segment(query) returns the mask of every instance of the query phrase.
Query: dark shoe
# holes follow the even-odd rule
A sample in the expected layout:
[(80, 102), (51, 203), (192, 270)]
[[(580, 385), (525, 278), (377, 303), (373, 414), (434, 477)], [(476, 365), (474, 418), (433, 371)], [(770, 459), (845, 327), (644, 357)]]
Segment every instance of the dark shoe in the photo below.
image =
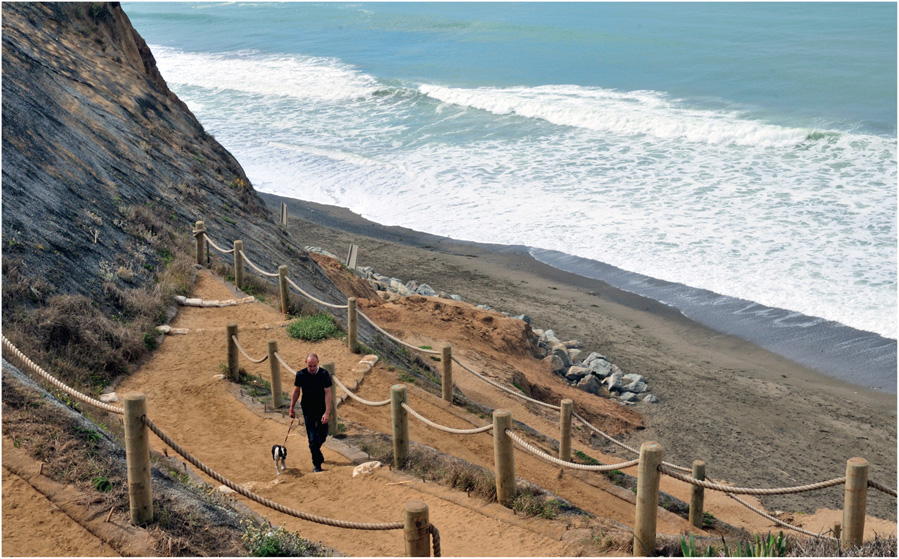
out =
[(313, 468), (313, 472), (318, 473), (323, 471), (321, 467), (320, 466), (316, 466)]

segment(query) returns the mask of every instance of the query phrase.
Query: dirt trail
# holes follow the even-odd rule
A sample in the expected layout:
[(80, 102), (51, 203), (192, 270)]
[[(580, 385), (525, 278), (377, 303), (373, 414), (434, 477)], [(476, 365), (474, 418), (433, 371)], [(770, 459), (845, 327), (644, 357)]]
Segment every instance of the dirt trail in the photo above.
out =
[(55, 505), (24, 479), (3, 467), (2, 472), (3, 477), (2, 488), (4, 504), (2, 513), (3, 535), (3, 556), (47, 557), (52, 556), (93, 556), (114, 557), (121, 556), (106, 543), (92, 534)]
[[(270, 447), (283, 441), (290, 420), (259, 417), (231, 394), (228, 383), (219, 379), (219, 364), (226, 362), (225, 327), (230, 321), (239, 323), (239, 340), (252, 357), (262, 356), (268, 339), (278, 339), (280, 352), (288, 363), (301, 364), (308, 351), (318, 352), (323, 362), (335, 361), (338, 375), (357, 364), (361, 356), (347, 352), (343, 343), (332, 340), (311, 344), (289, 339), (282, 327), (264, 328), (281, 322), (282, 315), (263, 303), (218, 309), (183, 308), (171, 326), (190, 329), (189, 335), (169, 336), (147, 364), (117, 387), (118, 393), (141, 392), (147, 395), (149, 417), (172, 438), (214, 470), (269, 499), (311, 514), (357, 522), (393, 522), (401, 520), (404, 502), (421, 499), (429, 504), (431, 522), (440, 529), (444, 554), (462, 556), (538, 556), (563, 554), (559, 533), (548, 534), (539, 521), (515, 522), (513, 513), (496, 506), (460, 506), (452, 502), (454, 492), (429, 484), (425, 493), (413, 484), (387, 485), (396, 481), (388, 472), (352, 478), (353, 462), (325, 447), (325, 473), (311, 474), (311, 462), (302, 426), (288, 437), (288, 471), (277, 477), (271, 458)], [(395, 556), (403, 554), (402, 531), (367, 531), (340, 529), (299, 520), (246, 500), (247, 504), (280, 525), (352, 556)], [(206, 299), (227, 299), (233, 296), (227, 287), (204, 271), (199, 276), (194, 295)], [(268, 376), (268, 364), (253, 365), (241, 357), (241, 365), (250, 373)], [(287, 391), (294, 384), (286, 371), (281, 379)], [(165, 445), (154, 436), (150, 445), (161, 453)]]
[(25, 449), (18, 447), (10, 437), (4, 436), (2, 441), (3, 479), (2, 546), (3, 556), (51, 557), (56, 556), (147, 556), (155, 553), (155, 538), (146, 530), (131, 525), (127, 510), (115, 510), (110, 517), (108, 511), (87, 500), (75, 486), (62, 484), (41, 473), (40, 462), (31, 457)]
[[(313, 474), (302, 425), (288, 436), (288, 471), (277, 477), (270, 456), (270, 445), (283, 442), (290, 419), (276, 414), (257, 414), (233, 394), (231, 384), (221, 379), (221, 365), (226, 362), (226, 324), (238, 322), (241, 345), (256, 359), (265, 354), (268, 340), (277, 340), (284, 360), (299, 369), (307, 352), (317, 352), (323, 362), (335, 361), (337, 376), (346, 383), (358, 379), (350, 372), (362, 356), (349, 353), (342, 342), (331, 340), (313, 343), (289, 339), (282, 325), (282, 315), (267, 305), (259, 303), (225, 308), (182, 308), (171, 326), (191, 330), (187, 335), (169, 336), (149, 361), (117, 388), (118, 393), (141, 392), (147, 395), (149, 417), (172, 438), (222, 475), (274, 501), (312, 514), (356, 522), (392, 522), (401, 520), (403, 503), (422, 499), (430, 505), (431, 522), (441, 530), (444, 556), (551, 556), (571, 553), (571, 538), (561, 522), (521, 518), (497, 504), (487, 505), (462, 493), (419, 481), (396, 484), (397, 476), (383, 468), (370, 475), (352, 478), (353, 461), (326, 447), (325, 473)], [(603, 475), (571, 472), (516, 451), (516, 475), (549, 489), (581, 509), (630, 527), (633, 523), (633, 495), (612, 485)], [(390, 318), (396, 319), (409, 343), (437, 346), (450, 341), (462, 360), (496, 378), (506, 380), (508, 355), (480, 346), (478, 352), (462, 349), (478, 345), (478, 338), (447, 339), (445, 323), (434, 323), (425, 316), (395, 311), (380, 316), (377, 308), (365, 312), (385, 328), (399, 332)], [(363, 531), (334, 528), (284, 515), (240, 497), (250, 506), (280, 525), (349, 555), (402, 555), (403, 548), (401, 531)], [(511, 409), (514, 418), (553, 438), (558, 436), (558, 422), (540, 408), (513, 398), (456, 367), (453, 374), (458, 387), (468, 396), (495, 409)], [(414, 441), (492, 469), (493, 447), (491, 434), (463, 436), (439, 432), (410, 417), (410, 437)], [(707, 509), (726, 522), (762, 532), (772, 529), (772, 524), (718, 493), (706, 492)], [(463, 409), (448, 410), (441, 400), (410, 387), (409, 404), (434, 422), (454, 427), (469, 427), (485, 420), (465, 421)], [(389, 407), (371, 408), (349, 400), (338, 408), (341, 419), (381, 433), (390, 433)], [(380, 364), (365, 376), (356, 392), (365, 399), (388, 399), (390, 385), (398, 383), (397, 374)], [(193, 296), (208, 299), (233, 299), (231, 288), (204, 270), (199, 273)], [(677, 534), (694, 530), (680, 517), (660, 510), (659, 533)], [(573, 446), (609, 464), (633, 458), (625, 451), (605, 456), (577, 441)], [(688, 486), (664, 477), (662, 490), (689, 500)], [(268, 378), (269, 363), (252, 364), (241, 355), (240, 364), (250, 373)], [(825, 520), (802, 519), (806, 529), (828, 529), (833, 522), (827, 514)], [(880, 533), (895, 532), (895, 524), (880, 526), (872, 522), (867, 527)], [(284, 392), (292, 391), (293, 378), (282, 370)], [(150, 444), (160, 452), (165, 445), (154, 436)], [(537, 370), (534, 377), (549, 383)]]

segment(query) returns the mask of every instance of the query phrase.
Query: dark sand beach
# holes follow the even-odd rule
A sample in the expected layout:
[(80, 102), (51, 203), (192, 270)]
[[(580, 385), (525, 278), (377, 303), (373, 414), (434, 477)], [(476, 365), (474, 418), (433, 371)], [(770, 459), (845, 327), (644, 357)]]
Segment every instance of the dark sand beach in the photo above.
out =
[[(870, 462), (870, 479), (894, 488), (897, 480), (896, 395), (867, 389), (817, 372), (740, 339), (703, 327), (663, 304), (613, 288), (603, 282), (560, 271), (533, 259), (525, 248), (470, 243), (373, 223), (345, 209), (269, 195), (262, 196), (275, 212), (283, 199), (291, 217), (287, 228), (302, 245), (319, 246), (343, 258), (350, 243), (359, 245), (358, 265), (367, 266), (384, 275), (426, 283), (438, 291), (459, 294), (467, 303), (488, 305), (499, 311), (530, 315), (534, 328), (553, 329), (561, 340), (580, 339), (586, 352), (599, 351), (626, 373), (644, 374), (651, 391), (661, 400), (658, 404), (639, 403), (634, 408), (645, 417), (646, 429), (630, 433), (624, 440), (633, 447), (648, 439), (662, 443), (665, 459), (686, 465), (697, 459), (706, 460), (708, 476), (746, 487), (781, 487), (801, 485), (844, 476), (846, 460), (857, 455)], [(843, 494), (841, 486), (819, 491), (763, 498), (766, 509), (809, 514), (820, 508), (841, 509)], [(896, 500), (873, 490), (868, 496), (868, 513), (895, 522)], [(604, 453), (626, 453), (613, 445), (596, 441)]]

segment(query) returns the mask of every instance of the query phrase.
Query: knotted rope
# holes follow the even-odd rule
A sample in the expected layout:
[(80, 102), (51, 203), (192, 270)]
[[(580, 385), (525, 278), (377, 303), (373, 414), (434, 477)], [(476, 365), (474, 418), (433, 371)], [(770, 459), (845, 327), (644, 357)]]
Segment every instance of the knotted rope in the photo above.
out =
[(225, 250), (216, 245), (211, 239), (208, 234), (205, 234), (205, 237), (210, 246), (211, 246), (221, 253), (225, 254), (229, 254), (234, 252), (233, 248), (229, 250)]
[(2, 340), (3, 347), (11, 352), (28, 368), (54, 386), (83, 402), (112, 413), (124, 415), (124, 409), (104, 403), (80, 392), (66, 385), (45, 371), (39, 366), (27, 357), (3, 335)]
[(441, 353), (440, 351), (423, 349), (410, 344), (394, 336), (376, 324), (360, 310), (357, 310), (357, 314), (365, 320), (379, 332), (394, 341), (404, 346), (419, 352), (427, 354), (436, 355)]
[(265, 362), (268, 358), (267, 354), (263, 357), (259, 359), (255, 359), (249, 356), (239, 342), (236, 336), (232, 335), (231, 337), (236, 346), (243, 355), (250, 361), (257, 364)]
[(309, 294), (301, 288), (288, 277), (287, 282), (295, 289), (300, 293), (312, 301), (322, 305), (330, 308), (341, 309), (347, 309), (349, 305), (339, 305), (328, 303), (324, 301), (320, 300)]
[(877, 490), (897, 498), (897, 491), (880, 484), (870, 480), (867, 483), (869, 488), (870, 487)]
[(524, 440), (510, 429), (506, 429), (505, 434), (511, 438), (513, 442), (533, 455), (546, 461), (565, 467), (582, 470), (593, 471), (607, 471), (618, 470), (630, 467), (639, 464), (639, 459), (612, 465), (590, 465), (564, 461), (548, 454)]
[(762, 488), (750, 488), (732, 487), (706, 481), (699, 480), (692, 477), (681, 474), (664, 465), (659, 465), (659, 471), (669, 476), (694, 485), (709, 489), (728, 493), (758, 495), (756, 496), (791, 494), (812, 491), (846, 483), (846, 478), (842, 477), (816, 483), (793, 487), (775, 488), (766, 489)]
[(458, 360), (454, 355), (451, 359), (458, 364), (464, 369), (473, 374), (477, 377), (486, 382), (501, 390), (519, 398), (541, 406), (556, 410), (561, 410), (561, 406), (557, 406), (531, 398), (523, 394), (514, 391), (501, 385), (478, 373)]
[(246, 255), (242, 249), (240, 253), (246, 263), (252, 268), (259, 273), (265, 276), (272, 277), (278, 277), (280, 273), (270, 273), (266, 272), (255, 265)]
[(358, 396), (350, 391), (336, 376), (332, 375), (332, 379), (348, 396), (361, 403), (368, 406), (374, 407), (378, 407), (387, 405), (391, 403), (391, 400), (389, 399), (382, 401), (377, 402), (366, 400)]
[(485, 432), (493, 428), (492, 424), (476, 428), (467, 429), (453, 428), (441, 425), (434, 422), (425, 417), (409, 406), (406, 402), (402, 402), (401, 406), (414, 417), (418, 419), (427, 425), (434, 428), (448, 433), (465, 435)]

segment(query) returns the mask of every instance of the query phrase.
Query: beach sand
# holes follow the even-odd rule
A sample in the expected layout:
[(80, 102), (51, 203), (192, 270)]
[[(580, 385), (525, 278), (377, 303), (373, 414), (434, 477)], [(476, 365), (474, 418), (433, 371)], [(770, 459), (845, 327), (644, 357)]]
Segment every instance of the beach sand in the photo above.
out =
[[(858, 456), (870, 461), (870, 479), (895, 489), (897, 480), (896, 395), (869, 390), (816, 372), (742, 340), (708, 329), (660, 303), (610, 287), (605, 283), (554, 269), (531, 258), (524, 248), (470, 243), (372, 223), (343, 208), (263, 195), (274, 212), (284, 200), (289, 212), (288, 231), (302, 245), (320, 246), (343, 259), (351, 242), (359, 246), (358, 266), (372, 266), (377, 273), (428, 284), (437, 291), (459, 294), (467, 303), (488, 305), (499, 311), (530, 315), (534, 328), (553, 329), (561, 340), (581, 340), (585, 354), (597, 350), (626, 372), (645, 375), (650, 391), (661, 399), (658, 404), (640, 403), (633, 408), (644, 416), (646, 427), (621, 438), (634, 448), (651, 439), (662, 444), (665, 459), (681, 464), (704, 459), (708, 476), (745, 487), (787, 487), (843, 477), (847, 459)], [(843, 491), (840, 486), (817, 491), (761, 499), (767, 509), (806, 514), (821, 508), (842, 509)], [(875, 491), (868, 491), (868, 514), (896, 522), (896, 499)], [(627, 452), (594, 437), (597, 449), (624, 457)]]

